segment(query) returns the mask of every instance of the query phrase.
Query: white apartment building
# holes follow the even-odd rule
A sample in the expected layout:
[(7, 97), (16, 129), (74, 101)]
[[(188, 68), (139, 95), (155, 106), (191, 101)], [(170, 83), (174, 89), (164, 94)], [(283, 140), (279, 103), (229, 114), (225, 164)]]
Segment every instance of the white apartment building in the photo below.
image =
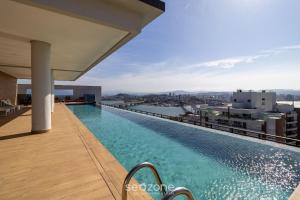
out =
[(270, 111), (274, 111), (274, 110), (276, 106), (276, 93), (274, 92), (268, 92), (264, 90), (260, 92), (252, 91), (251, 90), (247, 91), (237, 90), (238, 91), (233, 93), (233, 99), (232, 106), (233, 108), (252, 109), (256, 109), (269, 112)]
[[(293, 105), (285, 104), (276, 104), (276, 92), (260, 91), (248, 91), (236, 90), (238, 91), (233, 93), (232, 106), (209, 106), (205, 105), (201, 106), (196, 116), (189, 116), (190, 120), (199, 119), (202, 125), (208, 125), (211, 127), (220, 129), (219, 125), (223, 125), (222, 130), (239, 133), (251, 136), (258, 136), (254, 133), (245, 131), (246, 130), (262, 132), (272, 135), (287, 137), (296, 139), (299, 137), (298, 130), (298, 114)], [(267, 136), (266, 139), (284, 142), (292, 142), (277, 138)], [(237, 128), (236, 130), (229, 127)]]

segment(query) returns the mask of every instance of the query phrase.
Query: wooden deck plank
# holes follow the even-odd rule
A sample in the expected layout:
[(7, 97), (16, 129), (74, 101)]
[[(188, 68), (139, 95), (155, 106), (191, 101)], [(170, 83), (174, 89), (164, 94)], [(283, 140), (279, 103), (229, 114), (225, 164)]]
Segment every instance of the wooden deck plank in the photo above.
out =
[(300, 183), (298, 186), (294, 191), (289, 199), (290, 200), (300, 200)]
[[(95, 157), (95, 162), (99, 163), (98, 167), (100, 168), (99, 170), (103, 173), (103, 177), (111, 187), (110, 188), (116, 198), (117, 199), (121, 199), (122, 184), (127, 174), (127, 172), (125, 169), (104, 146), (100, 143), (98, 141), (93, 134), (91, 134), (89, 130), (82, 124), (78, 118), (74, 118), (74, 114), (69, 116), (74, 119), (71, 121), (75, 122), (81, 133), (81, 136), (88, 146)], [(149, 194), (143, 191), (139, 191), (132, 192), (128, 192), (129, 199), (142, 200), (148, 200), (152, 199)], [(131, 183), (138, 184), (134, 178)], [(72, 112), (67, 109), (66, 112)]]
[[(121, 186), (127, 172), (113, 156), (109, 152), (65, 106), (61, 104), (57, 104), (53, 116), (53, 125), (52, 130), (47, 133), (18, 137), (0, 140), (0, 199), (84, 199), (103, 199), (108, 200), (121, 199)], [(18, 117), (0, 127), (0, 138), (4, 136), (12, 136), (28, 132), (29, 134), (31, 127), (31, 111), (27, 111)], [(151, 199), (148, 193), (140, 191), (130, 195), (130, 199)]]

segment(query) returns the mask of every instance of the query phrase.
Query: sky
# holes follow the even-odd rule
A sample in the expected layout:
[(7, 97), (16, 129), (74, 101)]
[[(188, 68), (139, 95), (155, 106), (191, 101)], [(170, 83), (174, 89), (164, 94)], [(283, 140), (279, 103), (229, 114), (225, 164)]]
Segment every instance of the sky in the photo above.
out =
[(102, 85), (104, 93), (119, 92), (159, 92), (179, 90), (196, 91), (232, 91), (238, 89), (300, 89), (300, 0), (165, 0), (166, 6), (166, 12), (145, 27), (140, 34), (76, 81), (75, 84), (94, 85)]

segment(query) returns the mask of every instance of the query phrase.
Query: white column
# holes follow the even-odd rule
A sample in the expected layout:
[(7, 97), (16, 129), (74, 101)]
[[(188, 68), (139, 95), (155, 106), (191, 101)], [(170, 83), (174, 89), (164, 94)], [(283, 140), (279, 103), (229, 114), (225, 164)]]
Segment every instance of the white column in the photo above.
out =
[(31, 64), (32, 70), (31, 68), (32, 86), (32, 132), (45, 132), (51, 129), (51, 79), (50, 58), (50, 49), (51, 45), (48, 43), (40, 41), (31, 41)]
[(54, 93), (55, 89), (54, 78), (54, 74), (52, 69), (51, 74), (51, 112), (54, 112), (55, 100), (55, 95)]

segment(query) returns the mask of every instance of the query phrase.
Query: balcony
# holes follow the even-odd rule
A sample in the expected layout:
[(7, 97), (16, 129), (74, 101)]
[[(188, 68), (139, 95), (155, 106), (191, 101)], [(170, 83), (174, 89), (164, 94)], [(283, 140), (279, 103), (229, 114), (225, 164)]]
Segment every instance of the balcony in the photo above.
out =
[(293, 131), (297, 131), (298, 128), (296, 127), (290, 127), (285, 129), (287, 130), (285, 131), (289, 132)]
[(298, 121), (289, 121), (285, 123), (288, 125), (293, 125), (298, 123)]
[(288, 113), (287, 112), (286, 117), (297, 117), (297, 113)]

